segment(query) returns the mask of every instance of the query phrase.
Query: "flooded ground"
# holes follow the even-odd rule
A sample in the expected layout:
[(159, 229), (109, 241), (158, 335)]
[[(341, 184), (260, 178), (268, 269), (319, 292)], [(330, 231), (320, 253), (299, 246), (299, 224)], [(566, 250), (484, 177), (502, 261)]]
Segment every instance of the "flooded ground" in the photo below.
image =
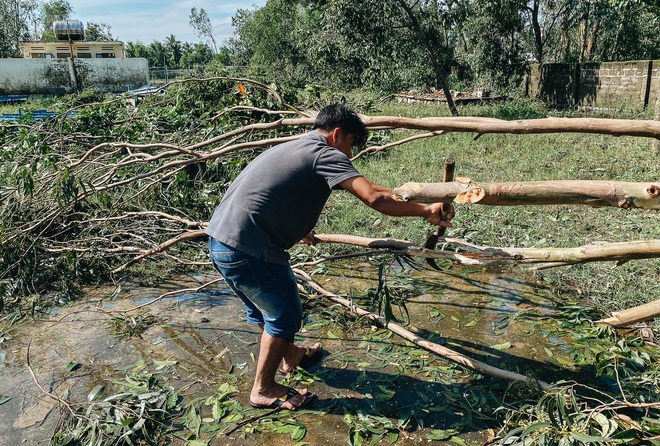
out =
[[(420, 348), (315, 295), (305, 299), (305, 325), (298, 344), (322, 343), (327, 353), (321, 364), (310, 371), (282, 377), (287, 383), (311, 389), (319, 398), (309, 410), (264, 415), (264, 411), (250, 409), (247, 403), (258, 350), (259, 332), (246, 323), (242, 305), (220, 283), (199, 292), (185, 292), (127, 313), (121, 313), (178, 288), (194, 288), (217, 276), (201, 274), (149, 288), (122, 282), (120, 290), (113, 288), (89, 290), (83, 300), (58, 309), (47, 317), (25, 323), (7, 335), (1, 346), (0, 409), (0, 444), (48, 445), (67, 411), (52, 396), (74, 403), (74, 407), (87, 407), (89, 393), (108, 396), (121, 390), (119, 383), (128, 375), (149, 375), (177, 391), (182, 415), (164, 439), (167, 444), (254, 445), (285, 445), (294, 444), (329, 445), (345, 444), (350, 435), (389, 442), (403, 445), (441, 443), (453, 438), (452, 444), (485, 444), (493, 438), (497, 426), (493, 414), (503, 395), (514, 398), (517, 384), (481, 375)], [(447, 271), (399, 271), (407, 280), (392, 279), (388, 284), (405, 298), (407, 312), (395, 308), (394, 314), (412, 331), (432, 341), (497, 367), (550, 382), (568, 378), (572, 372), (566, 346), (554, 319), (555, 303), (549, 290), (532, 283), (524, 283), (507, 272), (455, 269)], [(363, 296), (376, 286), (372, 266), (365, 264), (350, 271), (330, 271), (314, 278), (333, 293)], [(219, 420), (221, 385), (235, 388), (223, 402), (227, 416)]]

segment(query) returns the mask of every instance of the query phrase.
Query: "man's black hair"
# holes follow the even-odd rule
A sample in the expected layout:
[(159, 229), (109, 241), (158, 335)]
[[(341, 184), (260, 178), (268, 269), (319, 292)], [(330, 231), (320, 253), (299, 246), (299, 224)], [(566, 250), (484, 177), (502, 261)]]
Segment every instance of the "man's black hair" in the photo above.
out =
[(333, 104), (325, 107), (318, 113), (314, 124), (313, 129), (320, 129), (328, 132), (333, 130), (334, 128), (339, 127), (344, 135), (353, 135), (353, 146), (360, 148), (366, 143), (367, 137), (367, 127), (357, 114), (344, 104)]

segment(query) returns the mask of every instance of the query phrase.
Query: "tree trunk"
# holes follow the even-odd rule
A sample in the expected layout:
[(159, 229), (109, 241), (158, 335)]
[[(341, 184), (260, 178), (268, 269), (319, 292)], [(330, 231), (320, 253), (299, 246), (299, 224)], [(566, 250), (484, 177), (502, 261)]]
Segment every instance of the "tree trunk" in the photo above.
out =
[[(414, 130), (474, 133), (479, 135), (492, 133), (511, 134), (581, 133), (602, 134), (614, 136), (633, 136), (660, 139), (660, 120), (631, 120), (596, 118), (546, 118), (510, 121), (493, 118), (473, 117), (445, 117), (411, 118), (396, 116), (361, 116), (369, 130), (380, 130), (398, 128)], [(313, 117), (306, 118), (284, 118), (274, 122), (254, 124), (245, 128), (216, 137), (185, 148), (192, 151), (219, 141), (227, 139), (237, 133), (244, 133), (249, 130), (271, 130), (289, 126), (311, 126), (315, 122)], [(229, 147), (226, 151), (254, 147), (265, 147), (283, 142), (284, 138), (274, 138), (270, 140), (255, 141)], [(295, 139), (300, 136), (291, 136), (286, 140)], [(222, 148), (216, 153), (226, 153)]]
[(621, 263), (635, 259), (660, 258), (660, 240), (644, 240), (615, 243), (595, 243), (572, 248), (527, 248), (479, 246), (454, 238), (440, 239), (462, 251), (424, 249), (408, 241), (392, 239), (376, 239), (350, 235), (338, 234), (314, 234), (320, 242), (349, 244), (372, 249), (381, 249), (387, 252), (410, 256), (443, 259), (457, 262), (464, 265), (473, 266), (496, 266), (516, 264), (540, 264), (544, 267), (560, 266), (600, 261), (615, 261)]
[(441, 42), (431, 40), (419, 21), (412, 7), (407, 4), (405, 0), (398, 0), (399, 4), (406, 14), (411, 23), (412, 27), (420, 38), (429, 56), (438, 85), (441, 86), (451, 113), (454, 116), (458, 116), (459, 114), (452, 97), (450, 89), (446, 79), (449, 68), (443, 61), (445, 58), (441, 57), (441, 50), (448, 51), (447, 45)]
[(597, 207), (610, 207), (652, 209), (660, 209), (660, 183), (641, 183), (606, 181), (570, 180), (493, 183), (477, 183), (465, 178), (449, 183), (407, 183), (392, 192), (396, 200), (428, 203), (439, 202), (453, 202), (461, 204), (474, 203), (499, 206), (576, 204)]
[(598, 36), (600, 31), (599, 32), (600, 26), (600, 19), (594, 17), (594, 22), (592, 26), (587, 44), (586, 54), (588, 61), (593, 61), (595, 57), (596, 48)]
[[(478, 134), (499, 133), (525, 134), (566, 133), (581, 133), (608, 134), (614, 136), (626, 136), (649, 137), (660, 139), (660, 122), (653, 120), (626, 120), (599, 118), (547, 118), (509, 121), (492, 118), (468, 117), (454, 117), (410, 118), (391, 116), (380, 116), (372, 117), (364, 116), (363, 119), (369, 128), (402, 128), (431, 131), (464, 132), (473, 132)], [(281, 124), (286, 125), (289, 120), (284, 119)]]
[(543, 39), (542, 32), (539, 20), (539, 16), (540, 0), (533, 0), (533, 6), (530, 10), (532, 25), (534, 33), (534, 38), (536, 51), (537, 63), (542, 64), (543, 62)]
[(615, 327), (625, 327), (651, 319), (660, 316), (660, 300), (655, 301), (639, 306), (617, 312), (613, 312), (611, 317), (597, 321), (597, 323), (603, 323), (611, 325)]
[(589, 12), (590, 0), (585, 0), (587, 1), (582, 2), (584, 9), (581, 16), (580, 21), (579, 27), (580, 45), (579, 57), (578, 61), (580, 64), (584, 63), (584, 58), (585, 58), (589, 26)]

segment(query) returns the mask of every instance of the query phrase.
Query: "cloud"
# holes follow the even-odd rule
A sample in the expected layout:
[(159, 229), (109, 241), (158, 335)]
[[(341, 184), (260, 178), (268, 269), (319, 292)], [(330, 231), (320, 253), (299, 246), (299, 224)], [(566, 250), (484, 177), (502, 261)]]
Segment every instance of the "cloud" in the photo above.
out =
[(68, 0), (73, 9), (72, 19), (79, 20), (84, 23), (90, 22), (103, 23), (110, 26), (112, 35), (116, 39), (126, 42), (130, 41), (148, 44), (154, 41), (163, 41), (170, 35), (174, 35), (179, 41), (194, 43), (202, 41), (189, 26), (189, 16), (191, 8), (205, 9), (213, 26), (215, 39), (218, 44), (222, 44), (233, 35), (233, 28), (231, 24), (231, 18), (238, 9), (253, 9), (263, 6), (267, 0), (256, 0), (249, 6), (245, 2), (227, 1), (214, 2), (210, 0), (164, 1), (147, 0), (110, 2), (98, 0)]

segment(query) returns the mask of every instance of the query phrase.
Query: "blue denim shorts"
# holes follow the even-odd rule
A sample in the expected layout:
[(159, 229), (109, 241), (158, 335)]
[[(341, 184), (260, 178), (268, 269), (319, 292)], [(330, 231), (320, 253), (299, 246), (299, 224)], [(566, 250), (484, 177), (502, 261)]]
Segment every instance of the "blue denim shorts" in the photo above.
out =
[(297, 287), (297, 283), (290, 266), (266, 262), (237, 250), (209, 237), (209, 245), (210, 257), (214, 267), (225, 279), (228, 285), (242, 301), (247, 311), (247, 319), (250, 324), (263, 324), (265, 331), (271, 336), (291, 339), (300, 330), (302, 319), (302, 309)]

